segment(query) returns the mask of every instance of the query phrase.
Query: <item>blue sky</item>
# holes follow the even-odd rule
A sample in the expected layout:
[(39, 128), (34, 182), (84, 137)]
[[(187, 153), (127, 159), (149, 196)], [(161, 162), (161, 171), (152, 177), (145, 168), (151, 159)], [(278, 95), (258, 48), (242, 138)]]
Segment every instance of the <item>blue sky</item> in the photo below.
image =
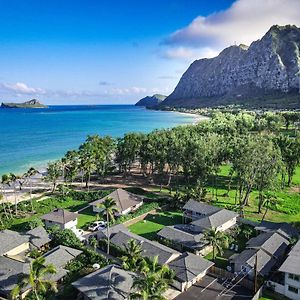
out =
[[(1, 0), (0, 5), (0, 87), (1, 101), (23, 101), (35, 97), (49, 104), (120, 104), (133, 103), (143, 96), (156, 93), (169, 94), (175, 87), (182, 74), (194, 59), (216, 56), (223, 47), (239, 42), (249, 43), (258, 38), (274, 23), (298, 23), (300, 9), (298, 0), (192, 0), (112, 1), (90, 0), (39, 1), (35, 0)], [(244, 24), (248, 13), (256, 16), (255, 23)], [(280, 9), (284, 1), (285, 13), (277, 16), (274, 12)], [(287, 4), (292, 9), (286, 9)], [(259, 12), (265, 12), (260, 17)]]

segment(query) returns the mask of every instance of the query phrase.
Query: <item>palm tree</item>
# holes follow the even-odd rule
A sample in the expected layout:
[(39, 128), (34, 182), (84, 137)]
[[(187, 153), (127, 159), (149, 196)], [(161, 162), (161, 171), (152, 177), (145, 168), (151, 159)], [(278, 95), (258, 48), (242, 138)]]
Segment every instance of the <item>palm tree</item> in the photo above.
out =
[(103, 209), (102, 210), (101, 212), (104, 218), (105, 217), (106, 217), (107, 225), (107, 254), (109, 254), (110, 241), (109, 226), (110, 226), (109, 224), (110, 222), (115, 220), (115, 213), (118, 212), (118, 209), (117, 209), (115, 200), (113, 198), (107, 197), (104, 201), (104, 202), (99, 204), (98, 207)]
[(249, 226), (245, 227), (242, 231), (243, 234), (248, 241), (253, 232), (253, 227)]
[(168, 268), (167, 264), (162, 266), (158, 264), (158, 255), (152, 260), (142, 260), (142, 266), (140, 271), (140, 275), (134, 278), (133, 287), (137, 289), (137, 291), (131, 295), (131, 298), (144, 299), (142, 300), (159, 299), (166, 299), (162, 295), (167, 289), (172, 282), (174, 277), (174, 272)]
[(62, 174), (62, 172), (61, 165), (59, 161), (55, 161), (57, 162), (48, 163), (47, 170), (47, 174), (45, 180), (50, 182), (53, 184), (52, 193), (54, 192), (56, 188), (57, 182), (59, 178)]
[(130, 239), (127, 243), (127, 244), (124, 248), (124, 254), (121, 259), (122, 259), (123, 263), (122, 265), (124, 269), (132, 271), (136, 271), (140, 265), (142, 259), (141, 255), (143, 251), (140, 245), (135, 241), (137, 240)]
[(35, 168), (31, 167), (24, 175), (27, 180), (29, 181), (30, 191), (30, 196), (31, 208), (32, 212), (34, 210), (32, 198), (32, 177), (38, 173), (39, 173)]
[(214, 228), (213, 228), (206, 230), (204, 233), (204, 238), (213, 249), (213, 259), (215, 262), (215, 257), (216, 253), (223, 254), (223, 250), (224, 248), (228, 248), (228, 237), (222, 232), (216, 230), (218, 229)]
[(19, 282), (16, 287), (12, 290), (11, 295), (12, 299), (16, 299), (20, 298), (20, 294), (25, 287), (30, 286), (34, 293), (37, 300), (41, 299), (39, 298), (39, 292), (46, 293), (49, 289), (55, 292), (57, 292), (56, 283), (48, 279), (50, 275), (57, 273), (53, 264), (45, 265), (45, 257), (39, 257), (30, 263), (30, 270), (29, 274), (23, 274), (21, 277)]

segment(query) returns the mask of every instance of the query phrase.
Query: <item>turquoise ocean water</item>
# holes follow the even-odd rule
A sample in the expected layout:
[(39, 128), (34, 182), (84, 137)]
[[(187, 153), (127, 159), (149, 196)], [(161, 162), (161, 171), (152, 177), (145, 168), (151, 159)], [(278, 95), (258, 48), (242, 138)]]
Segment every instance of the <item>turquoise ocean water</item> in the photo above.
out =
[(173, 112), (153, 111), (131, 105), (100, 105), (98, 106), (51, 106), (46, 109), (0, 109), (0, 174), (11, 172), (19, 173), (25, 171), (32, 166), (37, 167), (42, 167), (49, 161), (62, 157), (66, 151), (77, 148), (85, 139), (88, 134), (110, 135), (117, 138), (127, 132), (149, 132), (155, 129), (172, 127), (182, 124), (193, 123), (196, 119), (192, 116)]

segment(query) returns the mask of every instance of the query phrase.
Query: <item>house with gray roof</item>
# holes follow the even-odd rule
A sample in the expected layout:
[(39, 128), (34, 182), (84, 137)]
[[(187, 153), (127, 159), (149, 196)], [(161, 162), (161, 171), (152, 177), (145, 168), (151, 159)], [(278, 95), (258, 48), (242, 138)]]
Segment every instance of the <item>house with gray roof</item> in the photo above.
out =
[(289, 241), (285, 238), (276, 232), (264, 232), (253, 238), (248, 241), (246, 245), (246, 249), (239, 254), (235, 254), (230, 257), (230, 262), (232, 267), (235, 272), (247, 274), (250, 279), (253, 279), (255, 267), (257, 268), (257, 272), (262, 276), (267, 277), (271, 271), (275, 269), (277, 265), (281, 262), (287, 250), (289, 245)]
[(72, 283), (73, 286), (83, 295), (85, 300), (105, 300), (109, 299), (118, 300), (124, 300), (129, 299), (130, 293), (131, 292), (134, 278), (134, 273), (130, 272), (124, 270), (118, 266), (114, 265), (109, 265), (92, 273)]
[(0, 255), (2, 256), (6, 255), (7, 256), (14, 256), (19, 254), (29, 249), (29, 241), (27, 237), (15, 231), (7, 230), (3, 230), (1, 231), (0, 232)]
[[(16, 285), (18, 283), (19, 277), (22, 274), (29, 274), (30, 267), (30, 263), (25, 263), (21, 261), (15, 260), (5, 256), (0, 256), (0, 297), (7, 298), (9, 298), (10, 294), (12, 290)], [(28, 289), (24, 288), (22, 291), (22, 294), (25, 295), (27, 290), (29, 290), (29, 287)]]
[(290, 299), (296, 300), (300, 300), (300, 241), (298, 241), (293, 247), (289, 253), (287, 257), (278, 270), (282, 276), (277, 279), (277, 277), (273, 278), (271, 282), (270, 280), (267, 284), (272, 286), (277, 293), (281, 294)]
[(204, 239), (204, 231), (214, 228), (218, 231), (225, 231), (236, 225), (238, 214), (228, 210), (215, 207), (202, 202), (191, 200), (189, 200), (183, 208), (184, 221), (189, 224), (179, 224), (162, 228), (157, 234), (162, 239), (167, 240), (173, 244), (171, 246), (182, 251), (190, 251), (199, 255), (205, 255), (211, 251), (211, 248)]
[(193, 221), (199, 219), (199, 218), (214, 214), (215, 213), (221, 209), (211, 205), (209, 205), (205, 203), (197, 201), (191, 199), (184, 205), (183, 210), (184, 217), (188, 220), (192, 220)]
[(46, 227), (59, 226), (61, 230), (66, 229), (71, 229), (76, 228), (78, 215), (77, 213), (72, 212), (62, 209), (56, 209), (51, 212), (41, 216), (41, 218), (44, 222), (46, 226)]
[(221, 209), (210, 215), (205, 216), (195, 220), (194, 221), (190, 223), (195, 229), (193, 230), (197, 231), (202, 232), (208, 229), (214, 228), (218, 231), (224, 231), (235, 225), (237, 221), (238, 214), (234, 212), (225, 209)]
[(252, 249), (261, 249), (276, 259), (278, 259), (284, 255), (286, 251), (289, 244), (289, 239), (285, 238), (276, 232), (265, 232), (267, 233), (262, 233), (260, 234), (256, 237), (252, 238), (247, 242), (246, 247)]
[(127, 244), (130, 239), (135, 240), (141, 247), (143, 251), (141, 254), (143, 256), (152, 259), (156, 256), (158, 256), (158, 263), (161, 265), (166, 264), (178, 257), (181, 253), (177, 251), (159, 243), (154, 241), (151, 241), (133, 233), (120, 231), (114, 235), (111, 239), (111, 243), (120, 248), (124, 248)]
[(166, 226), (160, 230), (157, 234), (158, 237), (164, 240), (167, 240), (172, 243), (172, 247), (180, 251), (192, 251), (193, 253), (200, 254), (207, 243), (204, 239), (204, 233), (196, 233), (190, 230), (190, 226), (186, 224), (179, 224), (172, 226)]
[[(111, 238), (113, 236), (120, 231), (126, 232), (127, 231), (128, 231), (127, 227), (121, 223), (119, 224), (114, 225), (110, 227), (109, 226), (109, 231), (108, 231)], [(98, 230), (96, 234), (97, 240), (106, 239), (107, 237), (107, 228), (100, 230)]]
[(29, 240), (30, 246), (32, 248), (41, 248), (50, 243), (51, 240), (50, 237), (49, 233), (47, 232), (43, 226), (39, 226), (35, 228), (26, 232), (25, 236), (27, 236)]
[(194, 284), (205, 276), (208, 271), (214, 264), (214, 263), (194, 254), (186, 252), (168, 264), (171, 270), (174, 270), (175, 278), (172, 285), (176, 288), (182, 292), (186, 290)]
[(143, 203), (144, 197), (142, 196), (131, 193), (123, 189), (119, 188), (118, 188), (107, 196), (104, 197), (98, 200), (92, 202), (89, 204), (93, 207), (93, 211), (98, 213), (102, 211), (101, 205), (107, 198), (111, 198), (115, 201), (116, 205), (117, 208), (120, 215), (125, 215), (139, 208)]
[(189, 200), (183, 207), (183, 213), (186, 224), (191, 221), (190, 225), (191, 224), (195, 231), (202, 232), (207, 229), (215, 228), (219, 231), (224, 231), (230, 228), (236, 224), (238, 215), (237, 213), (229, 210), (220, 208), (201, 202), (193, 200)]
[(55, 281), (57, 281), (64, 277), (67, 273), (67, 272), (64, 268), (66, 264), (73, 260), (82, 253), (82, 251), (76, 249), (61, 245), (59, 245), (43, 255), (45, 259), (45, 264), (53, 264), (58, 272), (55, 275)]
[[(30, 268), (30, 263), (33, 259), (24, 256), (19, 258), (16, 254), (15, 256), (0, 256), (0, 297), (6, 298), (10, 298), (10, 294), (12, 290), (17, 284), (19, 279), (22, 274), (29, 274)], [(45, 264), (52, 264), (55, 266), (57, 273), (49, 275), (49, 279), (56, 282), (62, 279), (66, 275), (68, 271), (64, 269), (65, 265), (72, 260), (78, 256), (82, 251), (63, 246), (58, 246), (50, 251), (43, 255), (45, 258)], [(25, 287), (22, 291), (22, 295), (24, 296), (30, 291), (30, 287)]]
[(262, 221), (259, 225), (254, 228), (258, 231), (265, 232), (276, 232), (281, 235), (287, 238), (297, 237), (299, 236), (299, 232), (295, 227), (288, 223), (284, 222), (278, 223), (267, 221)]

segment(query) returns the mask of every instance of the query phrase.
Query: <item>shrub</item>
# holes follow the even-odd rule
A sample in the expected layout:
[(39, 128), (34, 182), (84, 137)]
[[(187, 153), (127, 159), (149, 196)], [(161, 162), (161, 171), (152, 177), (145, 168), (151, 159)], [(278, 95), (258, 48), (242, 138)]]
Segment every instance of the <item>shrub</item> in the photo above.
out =
[(54, 230), (52, 234), (52, 242), (54, 246), (63, 245), (68, 247), (80, 249), (82, 248), (82, 244), (73, 231), (69, 229), (66, 229), (62, 230)]
[(39, 226), (44, 226), (44, 225), (43, 221), (39, 218), (35, 218), (31, 220), (24, 224), (26, 225), (24, 226), (26, 230), (31, 230)]

